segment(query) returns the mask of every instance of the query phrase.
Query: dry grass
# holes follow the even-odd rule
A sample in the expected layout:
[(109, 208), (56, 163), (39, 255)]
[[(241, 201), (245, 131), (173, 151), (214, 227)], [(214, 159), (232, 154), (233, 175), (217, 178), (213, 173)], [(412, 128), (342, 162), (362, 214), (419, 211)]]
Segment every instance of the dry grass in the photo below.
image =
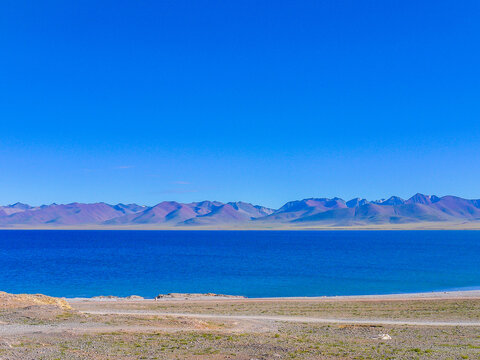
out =
[(121, 302), (115, 303), (75, 304), (74, 306), (80, 309), (85, 308), (100, 310), (105, 308), (121, 310), (155, 310), (161, 312), (211, 314), (263, 315), (308, 316), (314, 316), (324, 318), (390, 319), (443, 320), (462, 320), (469, 321), (480, 320), (480, 299), (450, 299), (448, 300), (407, 300), (372, 301), (318, 300), (281, 300), (277, 301), (255, 300), (223, 301), (203, 301), (137, 302), (133, 303)]

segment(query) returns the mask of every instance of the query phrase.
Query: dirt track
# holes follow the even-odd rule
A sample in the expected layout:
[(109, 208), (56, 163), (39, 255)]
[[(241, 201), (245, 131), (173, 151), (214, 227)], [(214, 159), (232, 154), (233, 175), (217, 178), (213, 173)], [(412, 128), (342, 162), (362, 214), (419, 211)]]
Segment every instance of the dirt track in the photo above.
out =
[(200, 319), (229, 320), (240, 320), (269, 321), (292, 322), (305, 323), (338, 324), (367, 325), (395, 325), (399, 326), (403, 325), (414, 326), (469, 326), (480, 327), (480, 322), (456, 321), (422, 321), (400, 320), (376, 319), (345, 319), (323, 318), (295, 316), (238, 315), (208, 314), (176, 313), (149, 311), (122, 311), (114, 310), (98, 311), (94, 310), (92, 311), (83, 311), (84, 313), (100, 315), (125, 315), (148, 316), (157, 316), (186, 317)]

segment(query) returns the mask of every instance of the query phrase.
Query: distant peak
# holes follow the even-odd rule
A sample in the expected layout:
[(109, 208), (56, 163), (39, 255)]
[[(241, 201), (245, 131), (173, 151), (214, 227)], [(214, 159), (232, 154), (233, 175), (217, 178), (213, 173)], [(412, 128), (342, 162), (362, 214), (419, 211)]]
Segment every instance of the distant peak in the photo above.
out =
[(385, 200), (386, 199), (383, 199), (375, 203), (382, 205), (391, 205), (391, 206), (404, 204), (405, 202), (405, 200), (397, 196), (391, 196), (391, 197)]
[(7, 207), (12, 208), (26, 210), (26, 209), (30, 209), (31, 207), (30, 205), (19, 202), (12, 204), (7, 206)]
[(346, 204), (348, 208), (353, 208), (357, 207), (362, 206), (369, 203), (369, 201), (365, 199), (357, 197), (346, 202)]
[(430, 204), (439, 200), (439, 198), (437, 196), (433, 195), (432, 196), (419, 193), (417, 193), (409, 199), (408, 198), (407, 203), (414, 204)]

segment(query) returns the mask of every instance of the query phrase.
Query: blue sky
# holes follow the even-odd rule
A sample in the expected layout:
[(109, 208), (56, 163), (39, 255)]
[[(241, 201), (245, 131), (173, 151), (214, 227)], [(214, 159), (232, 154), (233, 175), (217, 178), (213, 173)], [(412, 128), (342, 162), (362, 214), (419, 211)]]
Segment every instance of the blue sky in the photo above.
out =
[(476, 1), (235, 1), (121, 1), (5, 1), (0, 6), (0, 203), (25, 202), (36, 204), (56, 202), (131, 202), (154, 204), (164, 200), (191, 201), (207, 199), (225, 201), (242, 200), (277, 207), (292, 199), (339, 196), (347, 199), (358, 196), (376, 199), (395, 194), (405, 198), (417, 192), (480, 198), (480, 3)]

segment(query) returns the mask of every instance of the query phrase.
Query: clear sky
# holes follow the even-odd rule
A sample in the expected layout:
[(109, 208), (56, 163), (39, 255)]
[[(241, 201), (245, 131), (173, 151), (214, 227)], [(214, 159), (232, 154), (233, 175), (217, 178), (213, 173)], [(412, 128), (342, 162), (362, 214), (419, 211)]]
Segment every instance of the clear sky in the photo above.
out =
[(353, 1), (339, 0), (243, 1), (121, 0), (43, 1), (3, 0), (0, 7), (0, 204), (22, 201), (30, 204), (103, 201), (154, 204), (164, 200), (191, 201), (204, 200), (245, 201), (278, 207), (287, 201), (309, 197), (364, 197), (377, 200), (394, 194), (407, 198), (417, 192), (480, 198), (480, 1)]

